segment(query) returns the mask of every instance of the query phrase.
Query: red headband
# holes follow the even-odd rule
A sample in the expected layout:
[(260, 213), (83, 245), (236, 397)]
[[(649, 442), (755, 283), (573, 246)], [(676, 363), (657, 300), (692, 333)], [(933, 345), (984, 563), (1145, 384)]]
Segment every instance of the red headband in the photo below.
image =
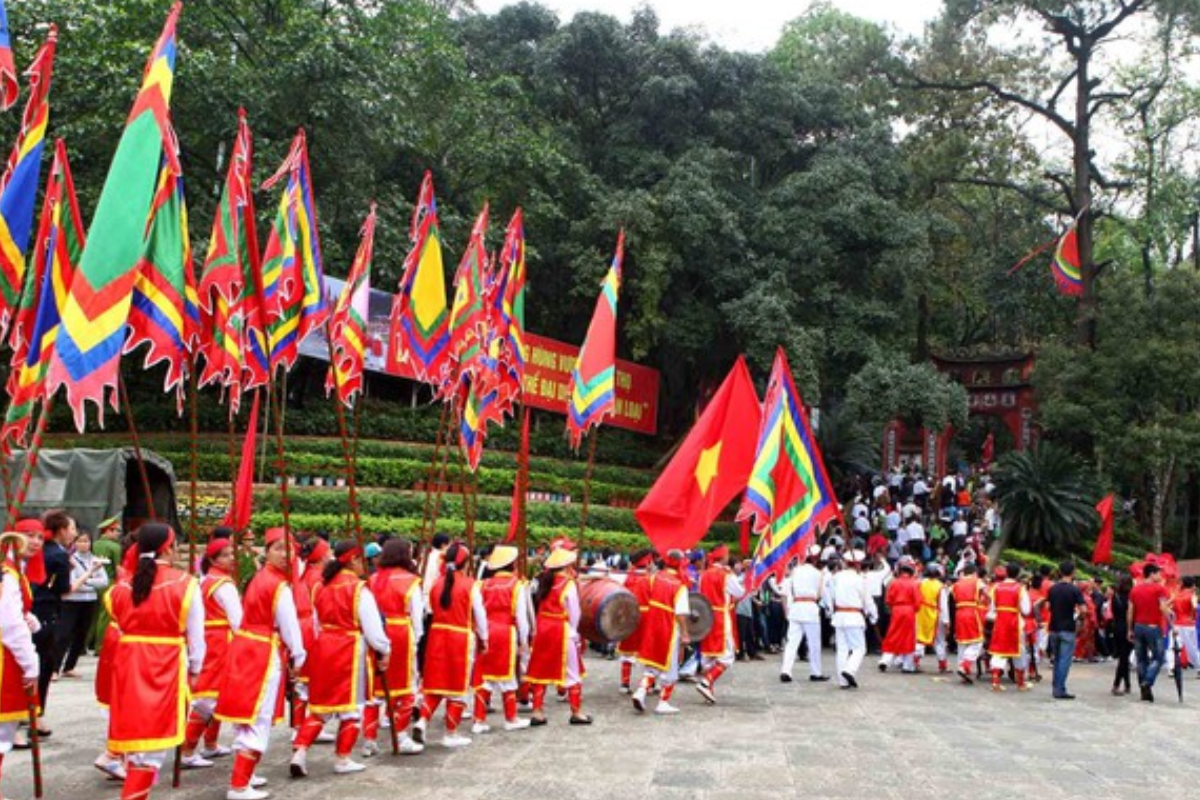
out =
[(336, 559), (339, 564), (346, 565), (350, 563), (355, 558), (361, 556), (363, 552), (361, 548), (356, 545), (340, 555), (338, 555)]
[(328, 543), (324, 540), (318, 538), (307, 558), (305, 563), (312, 564), (317, 564), (326, 559), (330, 549)]
[(208, 545), (205, 551), (205, 555), (210, 561), (216, 559), (224, 549), (231, 546), (231, 540), (223, 538), (219, 538), (211, 541)]

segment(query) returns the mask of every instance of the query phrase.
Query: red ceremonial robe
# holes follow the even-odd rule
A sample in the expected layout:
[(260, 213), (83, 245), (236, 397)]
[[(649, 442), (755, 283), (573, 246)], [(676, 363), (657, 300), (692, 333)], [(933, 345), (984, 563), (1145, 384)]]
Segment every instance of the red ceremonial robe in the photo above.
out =
[[(283, 649), (275, 621), (275, 609), (279, 596), (288, 586), (286, 573), (268, 565), (255, 575), (247, 587), (243, 603), (243, 617), (241, 626), (234, 634), (230, 644), (226, 668), (214, 716), (223, 721), (250, 725), (258, 718), (267, 692), (269, 672), (273, 659), (283, 657)], [(283, 718), (284, 691), (280, 691), (276, 695), (272, 721), (277, 722)]]
[(194, 579), (186, 573), (159, 563), (150, 596), (138, 606), (133, 606), (131, 582), (121, 581), (110, 591), (112, 615), (122, 633), (115, 646), (114, 663), (121, 665), (112, 672), (112, 701), (109, 718), (109, 751), (115, 753), (159, 751), (171, 748), (183, 743), (189, 697), (187, 675), (188, 668), (186, 638), (188, 604)]
[(681, 593), (686, 594), (687, 588), (674, 570), (665, 570), (646, 576), (648, 609), (641, 621), (638, 659), (643, 665), (661, 671), (668, 671), (673, 655), (678, 651), (679, 633), (675, 610)]
[(913, 653), (916, 647), (916, 610), (920, 600), (918, 585), (912, 577), (900, 575), (888, 587), (885, 599), (891, 613), (887, 634), (881, 648), (883, 652), (888, 654), (905, 655)]
[(511, 573), (501, 572), (485, 580), (482, 589), (484, 605), (487, 611), (488, 625), (488, 646), (486, 651), (478, 660), (476, 686), (485, 682), (507, 682), (516, 680), (517, 648), (517, 618), (521, 581)]
[(637, 657), (640, 644), (642, 626), (649, 609), (649, 586), (646, 573), (642, 571), (631, 571), (628, 575), (625, 582), (625, 588), (631, 592), (637, 600), (639, 608), (639, 623), (635, 631), (617, 644), (616, 651), (618, 655), (625, 656)]
[(996, 615), (989, 644), (989, 653), (994, 657), (1014, 658), (1019, 657), (1022, 633), (1020, 606), (1020, 598), (1023, 587), (1016, 580), (1006, 579), (992, 587), (992, 601), (996, 609)]
[(313, 600), (317, 589), (321, 584), (321, 567), (316, 565), (308, 565), (302, 575), (293, 583), (293, 598), (296, 608), (302, 642), (309, 656), (299, 672), (298, 680), (303, 683), (309, 683), (309, 672), (315, 665), (311, 656), (316, 638), (315, 621), (313, 611)]
[(955, 607), (955, 639), (959, 645), (983, 642), (983, 621), (980, 606), (980, 584), (976, 577), (963, 577), (954, 583), (951, 589)]
[(733, 615), (734, 605), (731, 601), (726, 590), (726, 580), (730, 570), (725, 566), (714, 564), (706, 569), (699, 579), (699, 591), (711, 604), (714, 617), (713, 627), (701, 643), (701, 653), (703, 657), (720, 658), (727, 655), (731, 639), (731, 631), (734, 630)]
[(434, 583), (431, 591), (432, 621), (427, 639), (423, 676), (423, 694), (456, 697), (467, 695), (470, 688), (471, 661), (474, 653), (474, 638), (473, 597), (479, 590), (474, 579), (463, 573), (456, 573), (451, 592), (450, 608), (442, 608), (441, 598), (446, 578), (443, 574)]
[(228, 574), (214, 567), (201, 580), (200, 588), (205, 610), (205, 636), (206, 648), (204, 665), (192, 688), (193, 698), (218, 697), (228, 656), (229, 644), (232, 638), (232, 629), (224, 607), (216, 600), (215, 594), (224, 585), (236, 586)]
[[(23, 683), (23, 672), (10, 651), (0, 641), (0, 722), (12, 722), (28, 719), (30, 698), (25, 691)], [(5, 562), (2, 567), (4, 574), (17, 582), (20, 592), (23, 614), (29, 614), (32, 607), (32, 597), (30, 585), (23, 575), (9, 563)]]
[[(413, 668), (417, 646), (409, 613), (412, 595), (421, 590), (419, 576), (397, 567), (379, 569), (368, 581), (368, 586), (384, 619), (385, 630), (391, 646), (391, 655), (385, 677), (389, 693), (392, 698), (411, 695), (414, 681)], [(372, 696), (383, 697), (382, 681), (373, 681)]]
[(566, 597), (570, 589), (575, 583), (573, 579), (560, 572), (555, 575), (549, 592), (538, 608), (529, 666), (525, 678), (531, 684), (565, 684), (567, 671), (568, 648), (575, 645), (571, 638), (571, 630), (566, 607)]
[(309, 710), (316, 714), (346, 713), (356, 710), (361, 693), (359, 685), (365, 656), (365, 644), (359, 622), (359, 598), (365, 583), (350, 570), (340, 570), (329, 583), (319, 586), (314, 597), (314, 607), (320, 628), (310, 657), (313, 663), (309, 673)]

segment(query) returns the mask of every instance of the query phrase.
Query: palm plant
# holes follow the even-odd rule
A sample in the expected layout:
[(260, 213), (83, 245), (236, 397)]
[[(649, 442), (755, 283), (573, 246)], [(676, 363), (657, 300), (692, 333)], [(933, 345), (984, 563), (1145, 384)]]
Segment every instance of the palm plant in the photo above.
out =
[(1064, 553), (1082, 534), (1094, 530), (1097, 524), (1097, 515), (1094, 508), (1095, 494), (1081, 462), (1067, 449), (1048, 442), (1031, 451), (1008, 453), (998, 461), (993, 476), (996, 502), (1001, 516), (1001, 535), (988, 551), (991, 561), (1008, 545), (1052, 555)]
[(879, 444), (871, 437), (864, 426), (855, 421), (851, 415), (845, 412), (845, 405), (821, 414), (819, 427), (815, 434), (831, 481), (836, 486), (840, 484), (846, 475), (869, 473), (878, 466), (880, 454)]

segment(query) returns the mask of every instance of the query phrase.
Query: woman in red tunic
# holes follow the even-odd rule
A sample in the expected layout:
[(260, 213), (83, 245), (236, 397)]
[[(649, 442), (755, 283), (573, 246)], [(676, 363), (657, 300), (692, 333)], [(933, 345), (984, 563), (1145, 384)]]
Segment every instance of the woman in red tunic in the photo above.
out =
[[(647, 578), (648, 571), (653, 562), (654, 552), (648, 548), (634, 553), (631, 557), (630, 570), (625, 581), (625, 588), (633, 594), (639, 605), (640, 619), (644, 619), (649, 610), (649, 596)], [(637, 659), (641, 635), (641, 624), (636, 630), (616, 645), (616, 652), (620, 659), (620, 692), (627, 694), (631, 693), (632, 671)]]
[(447, 704), (443, 745), (450, 748), (460, 747), (471, 744), (471, 739), (457, 732), (469, 698), (472, 664), (478, 650), (486, 649), (488, 638), (487, 616), (479, 586), (470, 576), (468, 547), (460, 542), (454, 542), (445, 552), (441, 574), (434, 584), (430, 593), (432, 621), (427, 639), (422, 679), (424, 698), (419, 719), (413, 729), (413, 739), (424, 744), (426, 727), (444, 697)]
[(972, 684), (976, 663), (980, 657), (984, 638), (983, 617), (981, 606), (985, 589), (976, 575), (976, 567), (974, 563), (969, 563), (961, 567), (961, 575), (951, 586), (951, 597), (954, 602), (954, 618), (955, 638), (957, 643), (959, 666), (957, 674), (965, 684)]
[[(320, 583), (324, 566), (332, 560), (332, 553), (328, 543), (319, 537), (312, 536), (301, 549), (300, 554), (304, 567), (302, 573), (296, 578), (294, 595), (297, 615), (306, 652), (311, 652), (315, 639), (315, 616), (313, 612), (313, 598)], [(291, 722), (294, 731), (298, 732), (307, 717), (309, 678), (307, 672), (312, 660), (299, 670), (293, 695)], [(328, 742), (333, 740), (318, 737), (318, 742)]]
[(170, 565), (174, 554), (174, 531), (162, 523), (146, 523), (138, 533), (138, 563), (131, 579), (119, 582), (110, 592), (112, 615), (122, 634), (115, 644), (114, 663), (121, 665), (112, 674), (108, 751), (126, 755), (126, 777), (121, 798), (147, 798), (161, 766), (169, 751), (183, 742), (188, 698), (188, 678), (198, 676), (204, 661), (204, 610), (194, 578)]
[(999, 692), (1005, 690), (1000, 681), (1011, 660), (1019, 691), (1028, 691), (1030, 687), (1025, 683), (1025, 672), (1027, 665), (1027, 655), (1024, 645), (1024, 619), (1032, 613), (1032, 607), (1026, 588), (1017, 581), (1020, 567), (1014, 564), (1007, 568), (997, 567), (995, 571), (996, 582), (990, 590), (991, 606), (989, 613), (994, 619), (989, 648), (992, 679), (992, 691)]
[(350, 758), (360, 730), (361, 709), (365, 703), (374, 665), (368, 649), (377, 655), (379, 669), (387, 670), (391, 646), (383, 627), (382, 617), (372, 594), (364, 582), (365, 562), (362, 548), (354, 541), (341, 541), (334, 547), (334, 560), (326, 564), (313, 603), (318, 623), (317, 633), (309, 661), (309, 701), (308, 716), (295, 739), (290, 767), (293, 778), (307, 776), (307, 753), (329, 718), (339, 719), (333, 770), (335, 774), (348, 774), (362, 771), (365, 767)]
[[(372, 694), (375, 700), (364, 708), (363, 732), (364, 740), (363, 756), (373, 756), (379, 752), (377, 741), (380, 709), (390, 703), (395, 715), (391, 722), (399, 733), (400, 754), (415, 754), (423, 751), (424, 745), (414, 741), (408, 731), (413, 715), (419, 685), (417, 657), (417, 644), (423, 634), (424, 618), (424, 598), (417, 566), (411, 557), (412, 547), (408, 540), (392, 539), (383, 544), (378, 570), (368, 579), (368, 586), (383, 616), (386, 633), (391, 645), (391, 654), (384, 680), (375, 680)], [(384, 698), (385, 683), (390, 697)]]
[(245, 591), (242, 620), (230, 643), (227, 663), (215, 711), (216, 719), (235, 724), (234, 763), (226, 800), (262, 800), (269, 795), (258, 788), (267, 781), (254, 775), (255, 767), (267, 749), (272, 725), (282, 719), (284, 698), (281, 689), (288, 663), (285, 653), (290, 653), (291, 667), (297, 669), (305, 663), (306, 655), (290, 584), (293, 571), (288, 564), (289, 544), (281, 527), (267, 531), (265, 546), (265, 565), (250, 582)]
[(489, 637), (486, 651), (475, 662), (473, 681), (475, 700), (473, 734), (483, 734), (490, 730), (487, 720), (488, 709), (494, 690), (502, 694), (506, 731), (516, 731), (530, 726), (530, 720), (517, 718), (517, 657), (527, 654), (529, 635), (528, 594), (525, 581), (517, 577), (512, 570), (519, 554), (517, 547), (497, 545), (489, 556), (482, 594), (487, 616)]
[(0, 538), (0, 552), (7, 556), (11, 551), (14, 561), (5, 560), (0, 568), (0, 767), (6, 754), (12, 749), (19, 723), (29, 718), (29, 702), (36, 695), (39, 661), (32, 640), (32, 633), (26, 618), (32, 607), (32, 593), (28, 582), (15, 565), (26, 548), (25, 536), (19, 533), (5, 533)]
[[(200, 563), (203, 577), (199, 585), (205, 612), (206, 655), (202, 671), (192, 687), (193, 701), (182, 749), (182, 765), (188, 769), (213, 766), (212, 757), (229, 755), (231, 750), (216, 746), (220, 722), (210, 725), (226, 667), (230, 640), (242, 621), (242, 603), (232, 574), (236, 566), (232, 541), (220, 537), (210, 542)], [(205, 736), (205, 749), (196, 753), (201, 737)]]
[(573, 566), (577, 558), (577, 552), (561, 547), (551, 552), (539, 577), (535, 601), (537, 617), (530, 661), (526, 679), (533, 687), (533, 709), (532, 725), (546, 725), (544, 704), (547, 685), (567, 688), (571, 711), (570, 724), (591, 725), (592, 719), (581, 711), (583, 669), (578, 628), (581, 612)]
[(905, 673), (915, 672), (913, 656), (916, 646), (916, 610), (920, 602), (919, 586), (914, 579), (915, 570), (911, 563), (902, 562), (898, 568), (898, 576), (888, 587), (885, 598), (891, 614), (886, 637), (882, 645), (882, 655), (879, 665), (880, 671), (885, 671), (899, 660)]

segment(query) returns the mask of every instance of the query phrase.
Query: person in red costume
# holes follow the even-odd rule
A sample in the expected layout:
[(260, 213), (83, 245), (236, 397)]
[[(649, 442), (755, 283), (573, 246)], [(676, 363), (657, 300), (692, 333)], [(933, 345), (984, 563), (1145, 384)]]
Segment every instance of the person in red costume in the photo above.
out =
[(532, 725), (538, 726), (547, 724), (544, 708), (546, 689), (551, 685), (566, 689), (571, 710), (570, 725), (590, 725), (593, 719), (582, 712), (582, 681), (584, 674), (581, 639), (578, 632), (581, 611), (574, 569), (578, 553), (564, 546), (551, 551), (538, 578), (534, 602), (537, 612), (535, 629), (526, 679), (533, 687), (533, 710)]
[(699, 578), (699, 591), (711, 604), (714, 614), (714, 625), (700, 645), (703, 675), (696, 685), (697, 690), (710, 705), (716, 703), (715, 684), (721, 676), (734, 663), (736, 652), (734, 610), (737, 602), (744, 594), (742, 583), (729, 567), (729, 548), (722, 543), (709, 554), (709, 565)]
[(283, 685), (290, 670), (302, 667), (307, 657), (296, 609), (291, 582), (295, 570), (288, 564), (288, 544), (283, 527), (267, 530), (265, 541), (265, 565), (250, 581), (244, 595), (242, 620), (230, 643), (227, 664), (214, 714), (217, 719), (234, 724), (234, 762), (226, 800), (263, 800), (269, 794), (259, 789), (267, 782), (254, 774), (255, 767), (267, 750), (272, 725), (282, 720), (284, 707)]
[(424, 697), (419, 719), (414, 726), (412, 734), (415, 741), (424, 744), (427, 725), (444, 698), (447, 705), (445, 717), (446, 732), (441, 744), (449, 748), (463, 747), (472, 743), (470, 738), (457, 732), (469, 700), (472, 666), (478, 652), (486, 649), (489, 635), (487, 615), (480, 586), (471, 576), (469, 561), (470, 551), (464, 543), (454, 542), (445, 551), (441, 574), (434, 583), (430, 593), (432, 620), (427, 638), (422, 684)]
[(1032, 614), (1033, 609), (1027, 590), (1018, 580), (1020, 567), (1011, 563), (1008, 568), (998, 566), (994, 572), (995, 582), (990, 591), (990, 615), (994, 620), (989, 646), (992, 680), (991, 687), (994, 692), (1004, 691), (1001, 679), (1010, 662), (1013, 668), (1018, 691), (1027, 691), (1031, 688), (1025, 681), (1028, 662), (1028, 654), (1025, 648), (1024, 620)]
[[(410, 755), (422, 752), (425, 746), (414, 741), (408, 731), (414, 715), (416, 698), (419, 687), (417, 645), (424, 631), (424, 594), (416, 565), (412, 558), (412, 545), (406, 540), (392, 539), (383, 544), (378, 570), (368, 579), (368, 585), (384, 618), (384, 626), (391, 645), (391, 655), (386, 673), (381, 673), (386, 680), (376, 680), (373, 688), (375, 700), (364, 709), (364, 756), (373, 756), (379, 752), (377, 741), (380, 711), (390, 703), (395, 715), (391, 723), (399, 733), (398, 746), (400, 754)], [(391, 698), (384, 698), (385, 685)]]
[(1200, 649), (1197, 645), (1197, 633), (1196, 628), (1197, 608), (1196, 582), (1194, 577), (1189, 576), (1182, 579), (1180, 587), (1174, 594), (1171, 601), (1171, 609), (1174, 614), (1174, 631), (1187, 657), (1188, 665), (1200, 673)]
[(307, 777), (307, 753), (328, 720), (335, 717), (339, 722), (335, 748), (334, 774), (349, 774), (362, 771), (366, 767), (350, 758), (360, 731), (361, 709), (366, 702), (374, 668), (387, 671), (391, 647), (377, 603), (364, 581), (366, 567), (363, 549), (353, 539), (336, 543), (333, 560), (326, 564), (313, 603), (318, 625), (315, 641), (310, 655), (308, 716), (294, 741), (290, 769), (293, 777)]
[(655, 712), (659, 714), (676, 714), (679, 709), (669, 703), (678, 679), (680, 648), (690, 643), (687, 626), (690, 610), (687, 586), (681, 574), (688, 564), (682, 551), (672, 549), (668, 552), (664, 561), (664, 569), (647, 577), (649, 610), (642, 622), (638, 657), (644, 668), (641, 684), (631, 697), (635, 709), (644, 712), (647, 694), (656, 682), (661, 682), (661, 693)]
[[(204, 665), (192, 688), (192, 704), (182, 749), (182, 764), (186, 769), (212, 767), (211, 757), (229, 755), (233, 751), (215, 746), (218, 730), (209, 730), (227, 663), (229, 646), (233, 635), (241, 624), (242, 612), (241, 599), (233, 575), (236, 565), (232, 543), (229, 539), (215, 539), (208, 544), (200, 565), (202, 575), (200, 590), (205, 612), (206, 655)], [(205, 736), (212, 745), (196, 753), (201, 737)]]
[[(313, 610), (313, 598), (321, 581), (323, 569), (333, 558), (329, 543), (319, 537), (313, 536), (301, 546), (300, 551), (302, 571), (293, 578), (294, 587), (293, 595), (295, 602), (297, 617), (306, 652), (311, 652), (316, 636), (316, 619)], [(294, 733), (299, 731), (307, 718), (309, 678), (307, 672), (311, 665), (310, 660), (298, 669), (292, 701), (291, 723)], [(333, 735), (322, 732), (317, 739), (317, 743), (333, 743)]]
[(982, 605), (984, 598), (985, 589), (976, 575), (976, 567), (973, 563), (963, 566), (960, 578), (952, 584), (950, 594), (954, 602), (954, 622), (959, 664), (957, 673), (964, 684), (972, 685), (975, 665), (981, 655), (984, 636)]
[(630, 570), (626, 577), (624, 585), (634, 596), (638, 603), (640, 615), (639, 624), (634, 632), (617, 644), (616, 653), (620, 660), (620, 691), (625, 694), (631, 693), (633, 667), (637, 662), (637, 657), (640, 641), (641, 623), (649, 609), (648, 583), (647, 579), (652, 568), (654, 553), (649, 549), (644, 549), (634, 553), (631, 557)]
[(138, 536), (138, 560), (132, 578), (120, 581), (109, 594), (113, 619), (122, 633), (115, 646), (114, 663), (121, 665), (112, 674), (108, 751), (126, 755), (126, 776), (121, 797), (142, 800), (148, 798), (163, 762), (173, 748), (183, 743), (189, 675), (193, 680), (201, 671), (205, 655), (204, 610), (195, 578), (172, 566), (175, 536), (171, 528), (161, 523), (148, 523), (141, 527)]
[(530, 628), (528, 611), (529, 597), (526, 582), (515, 575), (513, 569), (519, 554), (517, 547), (498, 545), (491, 551), (482, 590), (484, 605), (487, 613), (489, 638), (486, 651), (475, 660), (473, 682), (475, 696), (473, 734), (483, 734), (491, 730), (486, 720), (493, 692), (501, 693), (505, 721), (504, 730), (515, 731), (529, 727), (531, 722), (517, 716), (517, 668), (519, 657), (528, 653)]
[(6, 755), (12, 750), (19, 723), (28, 719), (30, 697), (36, 693), (39, 663), (27, 617), (31, 617), (32, 592), (28, 582), (19, 569), (19, 562), (27, 547), (25, 535), (19, 533), (9, 532), (0, 537), (0, 549), (6, 556), (12, 554), (12, 560), (5, 560), (0, 568), (0, 668), (0, 769)]
[(886, 672), (888, 668), (900, 661), (904, 673), (915, 673), (914, 654), (916, 643), (916, 610), (920, 602), (919, 587), (914, 577), (915, 570), (911, 562), (902, 560), (898, 567), (898, 576), (888, 587), (885, 597), (891, 615), (886, 636), (882, 645), (882, 656), (878, 665), (881, 672)]
[[(108, 621), (102, 637), (94, 682), (94, 690), (97, 703), (107, 712), (111, 702), (111, 683), (113, 659), (116, 653), (116, 641), (120, 635), (120, 631), (112, 617), (110, 603), (111, 588), (102, 601)], [(105, 749), (93, 762), (93, 766), (111, 780), (125, 780), (126, 774), (122, 757)], [(39, 552), (42, 545), (42, 529), (39, 520), (23, 520), (17, 523), (17, 530), (26, 534), (30, 547), (26, 553)], [(135, 539), (128, 547), (116, 568), (116, 581), (130, 579), (137, 564), (137, 548)], [(27, 568), (34, 566), (31, 560), (27, 564)]]

